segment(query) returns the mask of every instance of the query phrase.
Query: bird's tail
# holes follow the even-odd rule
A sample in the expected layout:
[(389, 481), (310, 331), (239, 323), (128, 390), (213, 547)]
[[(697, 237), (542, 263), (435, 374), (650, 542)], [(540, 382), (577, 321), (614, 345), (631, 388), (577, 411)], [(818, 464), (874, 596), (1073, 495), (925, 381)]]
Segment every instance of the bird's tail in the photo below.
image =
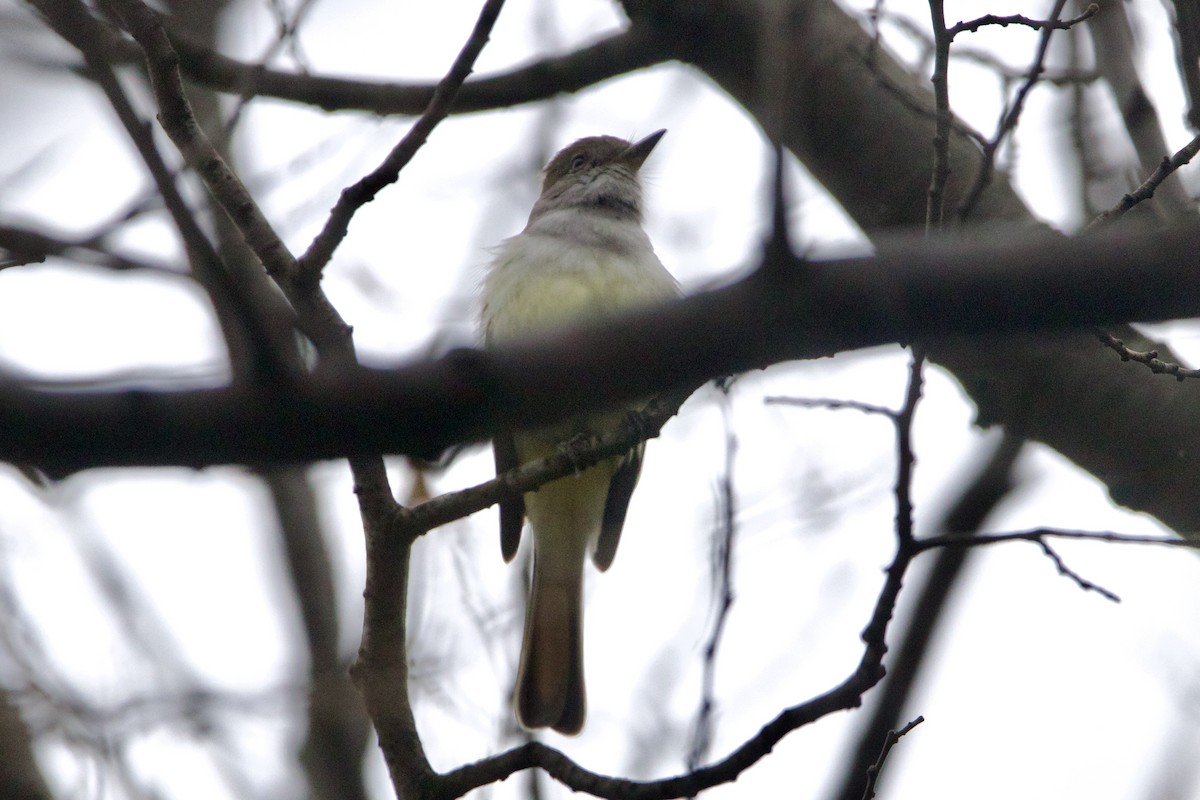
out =
[(532, 587), (529, 598), (517, 684), (516, 708), (518, 719), (527, 728), (550, 727), (564, 734), (575, 735), (582, 729), (586, 713), (582, 644), (582, 555), (574, 562), (579, 568), (565, 573), (540, 565), (535, 547)]

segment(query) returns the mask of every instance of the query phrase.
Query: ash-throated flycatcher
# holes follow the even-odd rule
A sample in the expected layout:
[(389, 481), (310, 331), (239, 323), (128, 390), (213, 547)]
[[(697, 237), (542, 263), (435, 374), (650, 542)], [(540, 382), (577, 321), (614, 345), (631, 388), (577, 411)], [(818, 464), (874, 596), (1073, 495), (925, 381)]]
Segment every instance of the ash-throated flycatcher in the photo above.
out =
[[(660, 130), (635, 143), (609, 136), (583, 138), (559, 152), (546, 167), (541, 193), (522, 232), (501, 244), (483, 282), (481, 328), (486, 345), (535, 335), (551, 335), (554, 328), (678, 296), (678, 285), (658, 259), (642, 226), (642, 194), (638, 171), (666, 130)], [(517, 717), (526, 728), (550, 727), (568, 735), (580, 732), (585, 718), (581, 615), (583, 568), (589, 549), (595, 566), (603, 572), (611, 564), (642, 463), (642, 444), (622, 457), (614, 457), (580, 473), (560, 478), (500, 507), (502, 554), (510, 561), (516, 553), (525, 514), (529, 516), (534, 538), (533, 576), (527, 611), (516, 695)], [(578, 434), (601, 434), (643, 404), (633, 403), (546, 427), (497, 435), (493, 445), (498, 473), (548, 456)]]

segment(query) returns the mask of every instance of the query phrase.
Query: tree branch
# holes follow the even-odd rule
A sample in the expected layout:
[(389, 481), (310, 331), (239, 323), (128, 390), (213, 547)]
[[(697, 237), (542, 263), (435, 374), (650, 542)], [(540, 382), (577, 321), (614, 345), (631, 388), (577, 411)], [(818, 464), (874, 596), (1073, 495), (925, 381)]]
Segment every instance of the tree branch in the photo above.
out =
[(314, 283), (319, 281), (321, 272), (346, 234), (353, 215), (364, 205), (374, 199), (378, 192), (398, 179), (400, 171), (406, 166), (438, 124), (446, 117), (473, 65), (486, 43), (505, 0), (488, 0), (481, 11), (473, 30), (445, 77), (439, 83), (422, 115), (390, 153), (379, 167), (342, 192), (324, 227), (301, 258), (299, 264), (300, 280)]
[[(542, 423), (601, 406), (787, 360), (827, 356), (845, 350), (894, 342), (1044, 330), (1050, 332), (1122, 320), (1156, 320), (1200, 314), (1200, 277), (1191, 268), (1200, 228), (1190, 225), (1152, 236), (1129, 237), (1106, 232), (1078, 240), (1038, 238), (896, 242), (873, 257), (806, 263), (803, 268), (773, 269), (770, 281), (751, 276), (735, 284), (621, 318), (564, 331), (557, 337), (488, 352), (458, 351), (440, 359), (384, 371), (355, 367), (297, 379), (295, 386), (263, 396), (245, 388), (174, 392), (122, 391), (70, 394), (0, 385), (0, 457), (60, 472), (114, 464), (273, 463), (382, 452), (433, 457), (453, 443), (486, 438), (496, 426)], [(1193, 474), (1182, 464), (1173, 465), (1176, 473)]]
[[(173, 33), (169, 41), (179, 55), (182, 72), (190, 80), (209, 88), (247, 98), (272, 97), (332, 111), (364, 111), (384, 116), (418, 116), (427, 108), (437, 90), (435, 84), (370, 81), (295, 73), (230, 58)], [(506, 72), (466, 82), (455, 102), (453, 113), (470, 113), (514, 106), (578, 92), (605, 80), (664, 61), (667, 57), (655, 38), (635, 26), (564, 55), (542, 59)], [(130, 62), (142, 60), (138, 46), (110, 28), (102, 43), (112, 59)]]
[[(1175, 463), (1176, 454), (1200, 446), (1200, 431), (1194, 412), (1198, 397), (1168, 381), (1140, 380), (1129, 371), (1110, 369), (1114, 357), (1084, 333), (1058, 336), (973, 338), (928, 342), (930, 361), (950, 371), (976, 404), (979, 425), (1006, 425), (1050, 446), (1106, 483), (1115, 502), (1149, 512), (1179, 530), (1200, 530), (1200, 505), (1183, 501), (1200, 493), (1200, 474)], [(870, 237), (877, 238), (899, 226), (912, 227), (922, 224), (933, 160), (929, 140), (934, 103), (924, 75), (914, 74), (877, 46), (864, 26), (832, 0), (785, 0), (790, 94), (782, 140)], [(702, 70), (755, 116), (765, 113), (755, 85), (755, 59), (762, 27), (754, 5), (730, 0), (694, 0), (688, 3), (653, 0), (621, 0), (635, 27), (643, 24), (658, 34), (672, 55)], [(972, 223), (1018, 222), (1030, 229), (1040, 226), (1002, 175), (996, 177), (980, 197), (972, 212)], [(955, 124), (950, 144), (950, 175), (946, 190), (947, 208), (959, 208), (982, 157), (975, 139)]]
[(1100, 10), (1098, 5), (1092, 3), (1078, 16), (1069, 20), (1060, 20), (1057, 14), (1052, 14), (1050, 18), (1043, 20), (1037, 20), (1019, 14), (998, 16), (994, 14), (987, 14), (973, 20), (965, 22), (961, 21), (947, 30), (952, 38), (963, 32), (975, 32), (985, 26), (995, 25), (1003, 27), (1010, 25), (1018, 25), (1027, 27), (1037, 30), (1067, 30), (1095, 15)]

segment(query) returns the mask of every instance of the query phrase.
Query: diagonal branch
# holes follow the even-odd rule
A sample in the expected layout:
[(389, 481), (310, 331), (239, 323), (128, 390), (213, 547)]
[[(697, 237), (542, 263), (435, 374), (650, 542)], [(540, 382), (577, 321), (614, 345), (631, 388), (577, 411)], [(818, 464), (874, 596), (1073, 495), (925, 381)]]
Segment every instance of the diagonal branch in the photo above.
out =
[(217, 308), (226, 310), (235, 317), (246, 334), (251, 351), (254, 375), (267, 382), (286, 378), (286, 367), (279, 361), (280, 343), (290, 333), (290, 324), (262, 298), (252, 296), (236, 286), (215, 248), (199, 224), (176, 184), (176, 177), (157, 148), (147, 123), (141, 119), (105, 57), (95, 46), (93, 34), (97, 22), (77, 0), (34, 0), (34, 4), (59, 34), (79, 48), (89, 70), (104, 93), (151, 175), (192, 262), (195, 275), (208, 292)]
[(400, 171), (406, 166), (434, 129), (448, 114), (463, 83), (472, 70), (475, 61), (488, 41), (491, 31), (505, 0), (488, 0), (481, 11), (472, 32), (447, 73), (437, 86), (423, 114), (377, 168), (353, 185), (343, 190), (324, 227), (299, 261), (299, 279), (307, 283), (319, 282), (321, 272), (347, 233), (350, 221), (359, 208), (374, 199), (378, 192), (398, 179)]
[(1121, 217), (1138, 204), (1154, 197), (1157, 189), (1169, 176), (1192, 160), (1200, 151), (1200, 136), (1196, 136), (1171, 156), (1164, 156), (1156, 170), (1135, 190), (1124, 195), (1118, 204), (1102, 213), (1089, 223), (1088, 228), (1110, 223)]

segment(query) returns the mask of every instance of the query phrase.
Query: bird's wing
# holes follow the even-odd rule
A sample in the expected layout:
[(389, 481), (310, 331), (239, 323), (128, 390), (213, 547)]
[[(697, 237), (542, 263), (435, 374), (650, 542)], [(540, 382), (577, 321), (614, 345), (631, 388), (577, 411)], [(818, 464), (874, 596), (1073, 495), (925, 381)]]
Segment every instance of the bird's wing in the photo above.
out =
[[(523, 495), (508, 499), (501, 500), (499, 504), (501, 544), (502, 556), (507, 563), (515, 557), (520, 542), (525, 512)], [(495, 436), (493, 442), (494, 457), (497, 475), (502, 474), (519, 466), (515, 443), (511, 433), (503, 432)]]
[(606, 499), (600, 533), (592, 559), (597, 569), (604, 572), (611, 565), (616, 553), (631, 497), (640, 475), (644, 451), (644, 443), (640, 443), (628, 453), (612, 477)]

